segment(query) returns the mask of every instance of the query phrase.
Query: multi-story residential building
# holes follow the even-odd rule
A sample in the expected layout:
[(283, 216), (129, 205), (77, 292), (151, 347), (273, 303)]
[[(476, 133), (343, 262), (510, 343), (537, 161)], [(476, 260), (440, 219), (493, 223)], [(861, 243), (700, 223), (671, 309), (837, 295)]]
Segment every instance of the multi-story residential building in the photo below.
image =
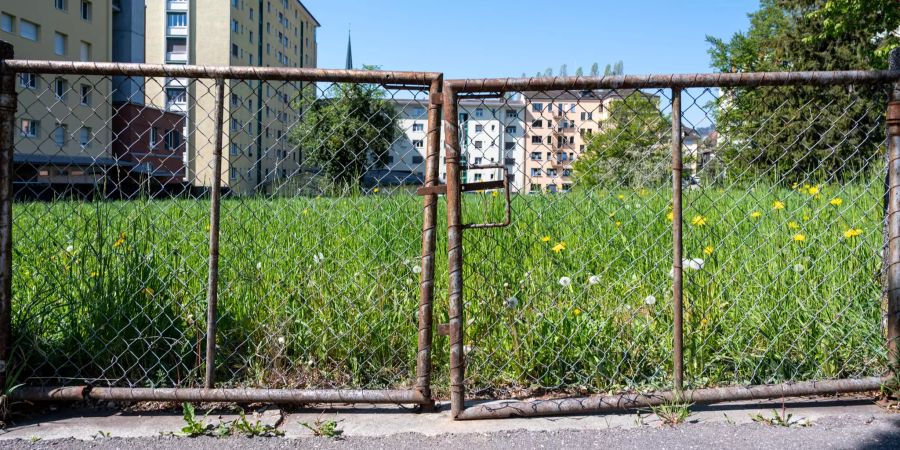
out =
[[(504, 99), (462, 100), (459, 107), (460, 145), (463, 161), (469, 167), (501, 164), (506, 166), (510, 179), (511, 192), (519, 192), (523, 186), (524, 176), (522, 169), (524, 160), (525, 112), (525, 103), (518, 97)], [(502, 169), (480, 169), (476, 167), (464, 171), (464, 178), (460, 181), (468, 183), (503, 180)], [(446, 179), (445, 168), (442, 167), (442, 181)]]
[(525, 120), (528, 127), (525, 143), (524, 188), (531, 193), (547, 192), (551, 193), (568, 191), (573, 185), (573, 163), (584, 152), (592, 134), (599, 131), (601, 123), (609, 117), (609, 103), (621, 99), (622, 94), (612, 91), (564, 91), (524, 92)]
[[(227, 66), (293, 67), (317, 67), (316, 29), (321, 25), (299, 0), (159, 0), (147, 3), (146, 59), (151, 63)], [(298, 119), (292, 104), (302, 86), (298, 83), (239, 81), (227, 81), (224, 122), (228, 131), (223, 137), (222, 184), (239, 193), (267, 191), (299, 172), (302, 155), (288, 140), (289, 127)], [(175, 78), (148, 79), (145, 87), (147, 103), (187, 115), (184, 157), (187, 177), (195, 187), (211, 185), (212, 145), (215, 128), (213, 117), (215, 98), (208, 84)]]
[[(397, 125), (402, 134), (393, 142), (389, 150), (384, 170), (375, 170), (368, 178), (373, 178), (374, 184), (420, 184), (424, 183), (425, 164), (428, 136), (428, 128), (427, 101), (419, 99), (396, 99), (392, 101), (397, 113)], [(348, 52), (348, 62), (350, 57)]]
[[(18, 82), (18, 112), (14, 159), (17, 190), (29, 187), (37, 192), (49, 185), (80, 186), (84, 191), (102, 184), (107, 174), (119, 172), (114, 167), (121, 164), (110, 154), (111, 132), (110, 126), (111, 106), (106, 100), (111, 90), (111, 82), (100, 76), (42, 76), (38, 74), (21, 73)], [(83, 61), (110, 61), (112, 54), (111, 42), (113, 5), (111, 0), (36, 0), (32, 1), (7, 1), (0, 4), (0, 39), (12, 43), (17, 58), (26, 59)]]

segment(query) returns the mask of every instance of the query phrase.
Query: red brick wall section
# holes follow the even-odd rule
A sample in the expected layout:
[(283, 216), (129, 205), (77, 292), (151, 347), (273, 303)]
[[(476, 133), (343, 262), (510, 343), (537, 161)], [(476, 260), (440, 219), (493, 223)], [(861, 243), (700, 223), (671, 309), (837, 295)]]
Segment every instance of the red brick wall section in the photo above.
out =
[[(183, 133), (186, 118), (182, 114), (167, 112), (157, 108), (129, 103), (118, 103), (113, 105), (113, 139), (112, 148), (114, 156), (120, 159), (141, 164), (149, 163), (154, 169), (161, 169), (179, 175), (172, 177), (157, 177), (158, 181), (165, 183), (179, 183), (183, 181), (184, 169), (183, 154), (186, 149), (185, 139)], [(165, 135), (172, 130), (178, 133), (180, 144), (175, 148), (167, 148)], [(151, 129), (157, 129), (157, 144), (151, 148)]]

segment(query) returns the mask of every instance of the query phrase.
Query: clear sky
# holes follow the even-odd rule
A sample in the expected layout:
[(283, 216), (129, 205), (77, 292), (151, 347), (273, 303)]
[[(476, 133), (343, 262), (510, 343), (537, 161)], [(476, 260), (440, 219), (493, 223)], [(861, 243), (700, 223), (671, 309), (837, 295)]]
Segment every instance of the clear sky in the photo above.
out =
[(759, 8), (757, 0), (441, 0), (302, 0), (322, 25), (318, 33), (318, 67), (323, 68), (344, 68), (348, 26), (352, 28), (354, 65), (358, 68), (363, 64), (378, 65), (387, 70), (442, 71), (447, 78), (530, 76), (551, 66), (556, 74), (562, 64), (567, 64), (571, 76), (579, 65), (588, 73), (593, 62), (600, 63), (601, 72), (605, 64), (623, 60), (626, 74), (710, 72), (705, 35), (727, 38), (750, 25), (746, 14)]

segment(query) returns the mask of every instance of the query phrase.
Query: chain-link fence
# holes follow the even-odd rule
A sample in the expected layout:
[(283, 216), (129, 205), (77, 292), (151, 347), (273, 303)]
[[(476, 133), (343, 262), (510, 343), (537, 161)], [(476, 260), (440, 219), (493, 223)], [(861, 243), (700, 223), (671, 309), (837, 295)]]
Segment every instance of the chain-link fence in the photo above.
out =
[[(329, 401), (430, 403), (431, 298), (433, 290), (436, 198), (415, 196), (417, 186), (436, 183), (439, 111), (431, 101), (441, 89), (439, 74), (345, 71), (127, 66), (9, 61), (16, 68), (13, 173), (12, 343), (7, 383), (39, 388), (87, 385), (91, 398)], [(244, 388), (279, 389), (275, 393)]]
[[(729, 75), (449, 81), (446, 135), (449, 173), (455, 165), (464, 194), (450, 198), (450, 249), (451, 387), (454, 418), (472, 418), (596, 411), (626, 406), (649, 406), (679, 398), (702, 402), (801, 393), (877, 389), (889, 369), (888, 340), (888, 305), (884, 275), (887, 129), (884, 118), (892, 88), (875, 72), (848, 74)], [(482, 164), (505, 164), (512, 193), (510, 225), (503, 229), (467, 230), (474, 221), (497, 220), (505, 214), (502, 192), (465, 193), (466, 183), (503, 179), (504, 174)], [(464, 399), (541, 399), (536, 401), (504, 400), (464, 408)]]

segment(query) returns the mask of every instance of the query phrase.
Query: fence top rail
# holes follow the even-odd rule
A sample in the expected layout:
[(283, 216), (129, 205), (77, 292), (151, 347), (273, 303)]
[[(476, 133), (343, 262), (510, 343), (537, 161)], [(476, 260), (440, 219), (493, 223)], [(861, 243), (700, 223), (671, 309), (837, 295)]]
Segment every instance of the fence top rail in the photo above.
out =
[(900, 70), (852, 70), (848, 71), (763, 72), (731, 73), (675, 74), (637, 75), (590, 77), (507, 78), (467, 79), (448, 80), (447, 83), (452, 90), (459, 93), (527, 91), (581, 89), (609, 89), (670, 88), (735, 87), (798, 85), (835, 85), (891, 83), (900, 81)]
[(2, 62), (7, 69), (22, 73), (33, 73), (67, 75), (135, 76), (154, 77), (171, 77), (244, 80), (328, 82), (350, 82), (407, 85), (428, 87), (434, 81), (441, 77), (441, 73), (427, 72), (361, 70), (341, 70), (310, 68), (292, 68), (228, 66), (171, 65), (151, 64), (33, 60), (24, 60), (10, 59)]

